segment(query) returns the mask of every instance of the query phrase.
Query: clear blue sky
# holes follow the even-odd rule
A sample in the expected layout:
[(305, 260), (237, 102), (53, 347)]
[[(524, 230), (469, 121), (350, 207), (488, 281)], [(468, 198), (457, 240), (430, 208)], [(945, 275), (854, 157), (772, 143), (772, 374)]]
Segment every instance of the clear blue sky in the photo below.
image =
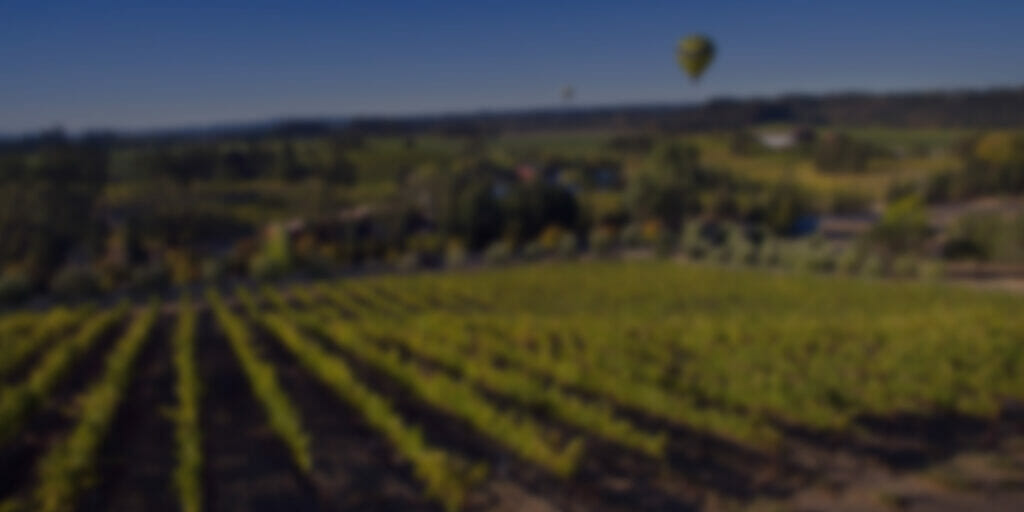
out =
[[(253, 1), (232, 3), (213, 1), (143, 2), (0, 0), (0, 134), (54, 127), (127, 129), (173, 127), (303, 116), (329, 116), (467, 111), (556, 105), (562, 85), (574, 84), (579, 105), (698, 101), (717, 96), (762, 96), (786, 92), (879, 91), (1024, 85), (1024, 2), (1014, 1), (730, 1), (515, 1), (371, 0), (322, 2)], [(698, 88), (690, 85), (675, 66), (674, 47), (679, 37), (698, 30), (714, 37), (720, 53)]]

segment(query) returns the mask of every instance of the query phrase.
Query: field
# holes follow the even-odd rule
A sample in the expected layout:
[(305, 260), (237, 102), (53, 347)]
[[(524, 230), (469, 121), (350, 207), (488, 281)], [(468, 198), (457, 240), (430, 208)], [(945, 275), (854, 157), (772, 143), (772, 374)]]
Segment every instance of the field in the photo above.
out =
[[(980, 495), (973, 476), (999, 467), (1001, 487), (985, 490), (987, 508), (1022, 497), (1024, 458), (1011, 456), (1024, 426), (1024, 323), (1019, 321), (1022, 297), (937, 284), (802, 275), (650, 261), (557, 263), (457, 272), (395, 275), (208, 290), (195, 296), (106, 307), (84, 305), (4, 313), (0, 322), (0, 510), (189, 510), (604, 510), (839, 509), (840, 499), (865, 494), (876, 509), (914, 508), (922, 494), (963, 506)], [(977, 454), (988, 464), (964, 477), (962, 459)], [(915, 482), (914, 493), (865, 481)]]
[[(807, 155), (792, 151), (767, 151), (745, 156), (733, 154), (729, 146), (729, 132), (710, 132), (672, 136), (666, 139), (692, 145), (699, 149), (702, 161), (712, 170), (728, 172), (769, 185), (789, 178), (826, 198), (838, 192), (854, 193), (872, 200), (880, 200), (894, 183), (919, 180), (935, 173), (956, 168), (957, 162), (951, 153), (956, 142), (971, 135), (971, 131), (954, 129), (932, 130), (927, 129), (835, 128), (834, 132), (845, 133), (859, 140), (873, 143), (901, 155), (895, 158), (877, 159), (867, 172), (821, 173)], [(532, 155), (556, 155), (575, 158), (616, 158), (616, 153), (608, 149), (608, 143), (617, 133), (600, 131), (506, 134), (491, 143), (495, 159), (513, 161)], [(793, 128), (786, 125), (769, 126), (761, 129), (767, 132), (780, 132)], [(916, 149), (920, 154), (909, 154)]]
[[(222, 179), (195, 181), (186, 191), (177, 191), (163, 183), (150, 183), (151, 177), (137, 175), (141, 158), (129, 149), (113, 153), (110, 180), (103, 193), (103, 205), (115, 209), (145, 210), (153, 207), (153, 196), (173, 193), (181, 195), (171, 204), (188, 201), (196, 205), (194, 213), (231, 221), (243, 226), (258, 226), (267, 222), (305, 216), (353, 205), (387, 201), (401, 195), (401, 188), (410, 173), (429, 175), (429, 169), (450, 169), (455, 163), (466, 160), (466, 142), (458, 138), (425, 134), (410, 137), (382, 136), (367, 137), (360, 147), (349, 150), (348, 157), (357, 170), (354, 184), (328, 189), (305, 180), (291, 181), (267, 175), (255, 180)], [(820, 172), (808, 155), (792, 151), (765, 151), (749, 155), (736, 155), (729, 149), (729, 132), (657, 136), (653, 140), (691, 145), (699, 149), (702, 162), (713, 172), (727, 173), (767, 185), (790, 179), (812, 191), (827, 209), (831, 197), (838, 193), (853, 194), (871, 201), (880, 201), (894, 184), (919, 181), (937, 173), (957, 169), (960, 162), (950, 153), (956, 142), (976, 132), (954, 129), (931, 130), (919, 129), (850, 128), (834, 130), (897, 152), (899, 157), (877, 159), (867, 172)], [(512, 132), (480, 139), (477, 156), (511, 168), (526, 163), (537, 165), (552, 159), (612, 162), (627, 169), (643, 161), (643, 154), (624, 154), (608, 146), (615, 137), (631, 134), (609, 130), (578, 130)], [(292, 143), (298, 161), (309, 169), (321, 166), (330, 159), (331, 138), (316, 137)], [(266, 151), (280, 151), (280, 141), (267, 141)], [(231, 151), (238, 144), (228, 141), (217, 147), (221, 151)], [(780, 131), (791, 127), (780, 125), (764, 129)], [(916, 148), (924, 148), (920, 154), (906, 154)]]

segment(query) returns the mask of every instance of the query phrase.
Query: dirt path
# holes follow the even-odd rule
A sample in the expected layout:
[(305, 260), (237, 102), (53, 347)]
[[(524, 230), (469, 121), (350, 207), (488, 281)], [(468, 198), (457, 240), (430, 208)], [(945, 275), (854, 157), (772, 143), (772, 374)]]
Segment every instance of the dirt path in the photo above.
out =
[(359, 412), (349, 407), (328, 389), (317, 382), (314, 376), (301, 367), (291, 355), (265, 333), (260, 333), (257, 346), (262, 354), (273, 363), (286, 391), (298, 409), (305, 428), (312, 438), (315, 481), (325, 509), (360, 511), (440, 511), (439, 507), (425, 497), (421, 487), (414, 479), (411, 468), (399, 458), (384, 438), (363, 422)]
[(204, 486), (207, 501), (205, 509), (212, 512), (309, 511), (320, 510), (309, 482), (304, 480), (296, 470), (284, 446), (268, 426), (264, 412), (254, 398), (240, 366), (225, 339), (214, 327), (210, 316), (207, 312), (200, 317), (197, 353), (204, 392), (201, 413), (205, 463)]
[(170, 360), (169, 336), (175, 320), (165, 316), (156, 325), (139, 360), (127, 394), (118, 411), (114, 426), (100, 456), (100, 485), (81, 499), (79, 508), (86, 510), (172, 512), (178, 509), (177, 495), (172, 483), (175, 443), (171, 418), (167, 414), (174, 406), (173, 386), (174, 378)]
[(958, 279), (946, 281), (951, 284), (985, 290), (991, 290), (1015, 293), (1024, 294), (1024, 278), (1014, 278), (1006, 277), (1004, 278), (978, 279)]
[[(752, 512), (771, 511), (816, 512), (821, 511), (858, 512), (928, 511), (935, 512), (972, 511), (1017, 512), (1024, 503), (1024, 437), (1005, 441), (996, 451), (964, 451), (945, 461), (912, 471), (895, 471), (877, 464), (847, 480), (829, 482), (802, 489), (782, 500), (757, 500), (742, 508)], [(719, 505), (708, 510), (732, 510), (737, 508)]]

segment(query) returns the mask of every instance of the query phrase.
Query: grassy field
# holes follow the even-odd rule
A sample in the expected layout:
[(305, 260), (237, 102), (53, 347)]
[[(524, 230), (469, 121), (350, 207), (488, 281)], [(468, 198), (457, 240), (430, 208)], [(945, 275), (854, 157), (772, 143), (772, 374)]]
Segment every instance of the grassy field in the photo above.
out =
[[(643, 165), (644, 152), (631, 153), (614, 150), (609, 144), (617, 135), (638, 135), (604, 130), (565, 130), (499, 134), (483, 137), (474, 142), (458, 137), (423, 135), (413, 137), (371, 136), (346, 152), (356, 180), (350, 185), (326, 187), (318, 180), (289, 181), (268, 176), (253, 180), (199, 180), (182, 189), (165, 180), (149, 180), (138, 173), (143, 164), (129, 148), (115, 154), (111, 179), (103, 193), (103, 205), (116, 211), (136, 211), (159, 215), (173, 214), (152, 206), (165, 203), (155, 200), (173, 194), (179, 196), (166, 204), (193, 203), (193, 212), (251, 227), (278, 220), (313, 215), (357, 205), (386, 203), (421, 185), (413, 175), (434, 176), (474, 160), (468, 156), (485, 157), (506, 168), (562, 160), (581, 162), (614, 162), (628, 172)], [(859, 197), (864, 204), (882, 200), (893, 185), (921, 181), (934, 174), (958, 169), (961, 162), (952, 154), (953, 145), (972, 133), (964, 130), (859, 128), (835, 130), (894, 151), (892, 157), (874, 159), (864, 172), (823, 172), (816, 167), (811, 156), (794, 150), (764, 150), (748, 155), (735, 154), (730, 148), (730, 132), (651, 136), (654, 143), (677, 142), (697, 146), (703, 167), (767, 185), (790, 180), (807, 188), (823, 211), (829, 208), (837, 195)], [(296, 161), (308, 168), (320, 168), (330, 161), (333, 144), (332, 139), (315, 137), (290, 142)], [(264, 151), (282, 151), (284, 141), (264, 142)], [(217, 147), (219, 151), (228, 151), (233, 144), (226, 142)], [(763, 131), (782, 130), (785, 126), (758, 128)], [(604, 191), (625, 196), (620, 190)], [(466, 150), (475, 143), (477, 150)]]
[(508, 510), (532, 506), (538, 510), (706, 510), (710, 503), (751, 504), (820, 484), (835, 468), (807, 463), (810, 453), (843, 453), (847, 457), (924, 468), (966, 446), (976, 446), (1013, 421), (1006, 411), (1024, 395), (1024, 325), (1017, 320), (1021, 297), (934, 284), (786, 274), (666, 262), (546, 264), (454, 273), (397, 275), (215, 291), (185, 301), (118, 306), (100, 313), (81, 307), (0, 316), (0, 351), (17, 362), (5, 366), (0, 397), (0, 453), (4, 458), (0, 510), (239, 510), (274, 509), (287, 503), (290, 510)]
[(862, 131), (847, 132), (858, 139), (891, 143), (893, 135), (898, 140), (926, 140), (937, 148), (934, 152), (923, 155), (908, 155), (874, 161), (865, 172), (820, 172), (808, 156), (789, 151), (768, 152), (750, 156), (735, 155), (729, 150), (727, 138), (723, 135), (699, 135), (687, 139), (700, 147), (702, 162), (714, 169), (726, 170), (763, 183), (774, 183), (784, 180), (793, 180), (814, 192), (817, 197), (826, 198), (837, 193), (856, 194), (874, 200), (881, 200), (892, 185), (897, 183), (920, 180), (938, 172), (955, 169), (959, 162), (948, 152), (949, 145), (958, 137), (957, 133), (943, 131), (936, 134), (914, 130), (891, 131)]
[[(699, 149), (702, 163), (711, 169), (735, 174), (758, 182), (771, 184), (784, 180), (793, 180), (825, 199), (837, 193), (856, 194), (872, 200), (881, 200), (893, 184), (919, 180), (936, 173), (957, 168), (958, 162), (951, 154), (953, 145), (972, 133), (966, 130), (927, 129), (861, 128), (837, 129), (833, 131), (846, 133), (858, 140), (874, 143), (896, 152), (898, 157), (876, 160), (866, 172), (821, 173), (809, 156), (792, 151), (765, 151), (749, 156), (736, 155), (729, 149), (729, 133), (709, 133), (678, 135), (669, 138), (684, 143), (693, 144)], [(606, 157), (619, 158), (608, 147), (608, 143), (617, 133), (607, 131), (571, 131), (550, 133), (509, 134), (501, 136), (491, 143), (495, 157), (512, 163), (530, 155), (558, 155), (572, 158), (597, 159)], [(761, 127), (765, 131), (790, 129), (786, 126)]]

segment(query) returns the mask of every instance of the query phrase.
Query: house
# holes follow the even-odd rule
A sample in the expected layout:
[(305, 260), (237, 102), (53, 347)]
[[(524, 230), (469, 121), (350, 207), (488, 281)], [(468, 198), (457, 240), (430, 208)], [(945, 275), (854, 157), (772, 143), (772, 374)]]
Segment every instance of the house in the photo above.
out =
[(535, 166), (523, 164), (519, 166), (515, 169), (515, 174), (518, 180), (523, 183), (532, 183), (538, 178), (539, 172)]
[(760, 144), (766, 148), (774, 150), (783, 150), (811, 143), (815, 140), (816, 136), (813, 129), (804, 127), (799, 128), (783, 129), (757, 132), (756, 136)]
[(796, 145), (796, 135), (791, 131), (774, 131), (772, 132), (758, 132), (756, 136), (761, 145), (767, 148), (775, 150), (781, 150), (790, 148)]

